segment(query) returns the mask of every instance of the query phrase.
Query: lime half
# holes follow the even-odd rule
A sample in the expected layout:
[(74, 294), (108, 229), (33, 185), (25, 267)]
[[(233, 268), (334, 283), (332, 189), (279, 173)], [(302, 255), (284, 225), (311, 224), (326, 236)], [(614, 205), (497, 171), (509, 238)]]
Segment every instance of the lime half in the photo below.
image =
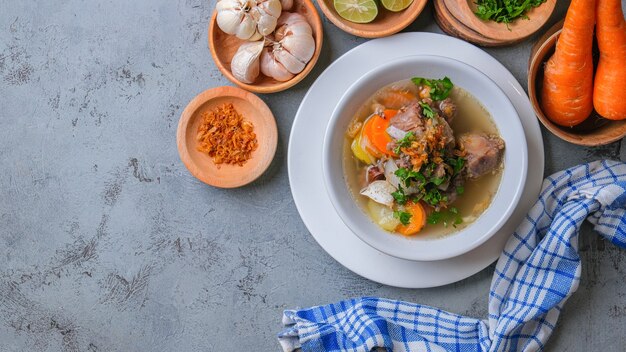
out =
[(414, 1), (412, 0), (381, 0), (383, 6), (388, 10), (394, 12), (398, 12), (403, 10), (407, 8)]
[(334, 5), (335, 9), (341, 17), (349, 21), (357, 23), (368, 23), (374, 20), (378, 13), (378, 9), (374, 0), (334, 0)]

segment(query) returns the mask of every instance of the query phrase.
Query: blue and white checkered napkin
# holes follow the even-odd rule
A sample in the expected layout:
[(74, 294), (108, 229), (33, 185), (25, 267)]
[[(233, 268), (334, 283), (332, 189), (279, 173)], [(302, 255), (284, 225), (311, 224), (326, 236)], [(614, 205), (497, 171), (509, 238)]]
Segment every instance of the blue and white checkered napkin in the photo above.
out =
[(540, 351), (552, 333), (562, 308), (568, 298), (579, 286), (581, 264), (578, 252), (578, 230), (587, 217), (602, 236), (621, 247), (626, 247), (626, 163), (604, 161), (581, 165), (555, 174), (545, 179), (539, 199), (507, 244), (497, 263), (490, 290), (488, 321), (448, 313), (435, 308), (399, 301), (377, 298), (362, 298), (300, 310), (286, 310), (282, 319), (286, 328), (278, 337), (284, 351), (291, 351), (300, 347), (304, 351), (358, 351), (367, 352), (377, 347), (398, 351)]

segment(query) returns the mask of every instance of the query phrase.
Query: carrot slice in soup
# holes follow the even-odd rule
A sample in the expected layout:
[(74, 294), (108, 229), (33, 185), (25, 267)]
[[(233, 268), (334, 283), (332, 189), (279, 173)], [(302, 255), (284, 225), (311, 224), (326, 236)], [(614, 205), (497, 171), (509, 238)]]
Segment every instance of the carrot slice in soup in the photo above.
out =
[(387, 91), (381, 94), (377, 97), (377, 101), (381, 104), (388, 108), (395, 109), (399, 109), (404, 106), (415, 100), (416, 96), (412, 93), (407, 91), (402, 91), (390, 90), (392, 91)]
[(378, 155), (382, 154), (393, 155), (393, 151), (387, 149), (387, 145), (393, 140), (386, 131), (389, 125), (389, 119), (395, 115), (397, 111), (395, 110), (386, 110), (383, 114), (385, 116), (375, 115), (371, 116), (366, 122), (362, 130), (362, 136), (367, 139), (367, 145), (374, 147), (377, 150), (368, 150), (372, 153)]
[(414, 235), (421, 231), (425, 225), (426, 217), (426, 213), (424, 207), (419, 203), (407, 203), (404, 211), (411, 214), (410, 223), (406, 225), (399, 225), (396, 230), (399, 233), (403, 235), (408, 236)]
[(388, 121), (392, 118), (397, 114), (398, 110), (391, 109), (387, 109), (383, 111), (384, 117)]

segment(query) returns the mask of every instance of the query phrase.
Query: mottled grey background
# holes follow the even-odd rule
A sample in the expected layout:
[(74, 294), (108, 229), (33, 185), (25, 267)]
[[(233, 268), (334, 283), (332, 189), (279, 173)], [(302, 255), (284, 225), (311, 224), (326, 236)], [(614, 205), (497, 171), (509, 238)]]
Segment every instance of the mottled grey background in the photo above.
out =
[[(207, 45), (207, 22), (215, 3), (198, 0), (0, 1), (0, 351), (276, 351), (282, 309), (320, 304), (360, 295), (377, 295), (418, 302), (473, 316), (486, 317), (488, 289), (493, 267), (458, 283), (441, 288), (414, 290), (386, 287), (358, 277), (334, 261), (315, 242), (299, 218), (289, 190), (286, 161), (288, 135), (298, 104), (311, 83), (329, 63), (363, 40), (344, 33), (325, 20), (325, 41), (322, 56), (311, 76), (289, 91), (262, 97), (274, 112), (279, 126), (279, 148), (269, 172), (252, 185), (236, 190), (212, 189), (193, 178), (179, 161), (174, 136), (179, 115), (188, 101), (207, 88), (230, 84), (214, 66)], [(583, 275), (580, 290), (567, 304), (549, 351), (620, 351), (626, 343), (626, 252), (603, 241), (587, 227), (582, 237)], [(547, 174), (582, 162), (605, 158), (626, 160), (626, 151), (617, 143), (601, 148), (582, 148), (565, 143), (543, 130), (546, 148)], [(510, 48), (487, 50), (512, 71), (524, 86), (527, 60), (532, 40)], [(440, 31), (433, 20), (430, 4), (408, 31)], [(568, 1), (560, 1), (551, 23), (562, 17)]]

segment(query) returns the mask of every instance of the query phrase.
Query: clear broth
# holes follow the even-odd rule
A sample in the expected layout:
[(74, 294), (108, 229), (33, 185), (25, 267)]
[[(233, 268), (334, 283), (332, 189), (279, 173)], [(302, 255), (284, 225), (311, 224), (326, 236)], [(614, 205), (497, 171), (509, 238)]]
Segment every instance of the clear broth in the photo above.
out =
[[(464, 191), (452, 205), (457, 208), (464, 222), (458, 225), (428, 224), (415, 237), (421, 239), (434, 239), (444, 237), (454, 233), (466, 227), (475, 221), (489, 206), (500, 185), (502, 173), (502, 165), (495, 171), (476, 180), (465, 180)], [(489, 113), (479, 101), (462, 88), (455, 86), (450, 95), (457, 107), (457, 113), (451, 125), (456, 138), (466, 132), (482, 132), (493, 135), (500, 135), (498, 130)], [(350, 146), (353, 139), (346, 137), (343, 148), (343, 166), (345, 178), (352, 197), (364, 213), (370, 218), (367, 204), (370, 199), (360, 194), (360, 190), (365, 187), (364, 170), (367, 166), (353, 155)], [(393, 83), (382, 88), (369, 98), (352, 119), (361, 122), (373, 113), (373, 104), (380, 102), (386, 91), (393, 90), (404, 90), (417, 94), (417, 88), (409, 79)], [(399, 105), (391, 108), (399, 108)], [(427, 211), (431, 209), (427, 206)]]

